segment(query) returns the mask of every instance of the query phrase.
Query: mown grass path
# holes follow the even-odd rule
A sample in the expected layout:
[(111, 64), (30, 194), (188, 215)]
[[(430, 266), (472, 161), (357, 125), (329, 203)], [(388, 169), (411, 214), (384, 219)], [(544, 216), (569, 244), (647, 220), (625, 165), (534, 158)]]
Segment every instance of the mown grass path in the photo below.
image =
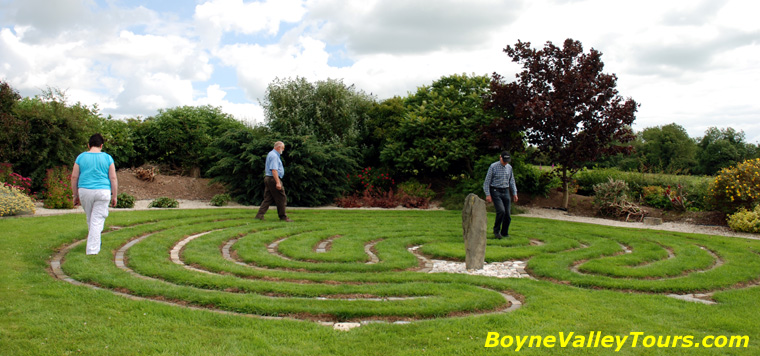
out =
[[(0, 220), (0, 302), (0, 354), (296, 354), (484, 354), (497, 351), (483, 346), (488, 332), (516, 335), (554, 335), (571, 332), (587, 335), (594, 330), (617, 336), (639, 331), (654, 335), (751, 335), (752, 341), (747, 349), (688, 349), (689, 353), (726, 354), (759, 351), (754, 338), (760, 338), (757, 281), (760, 276), (760, 242), (726, 237), (626, 229), (516, 217), (511, 240), (488, 240), (487, 261), (527, 260), (526, 270), (536, 279), (502, 279), (478, 276), (426, 273), (428, 266), (407, 249), (415, 245), (426, 258), (464, 260), (460, 213), (440, 211), (292, 211), (296, 224), (254, 220), (249, 210), (227, 209), (112, 213), (100, 255), (86, 256), (80, 241), (87, 234), (82, 215)], [(607, 353), (604, 347), (554, 349), (545, 346), (521, 349), (520, 353)], [(620, 354), (647, 352), (682, 354), (683, 348), (633, 348), (628, 345)], [(364, 326), (346, 333), (321, 326), (338, 322), (363, 322)], [(668, 295), (695, 295), (712, 305), (676, 300)]]

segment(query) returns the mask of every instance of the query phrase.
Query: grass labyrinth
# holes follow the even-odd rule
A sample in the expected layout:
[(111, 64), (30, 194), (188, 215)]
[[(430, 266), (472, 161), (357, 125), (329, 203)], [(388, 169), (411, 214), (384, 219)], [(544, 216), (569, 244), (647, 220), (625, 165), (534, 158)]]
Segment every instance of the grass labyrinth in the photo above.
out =
[[(32, 329), (17, 312), (22, 309), (38, 310), (45, 299), (68, 300), (74, 310), (79, 299), (70, 295), (96, 293), (102, 304), (132, 305), (150, 299), (155, 308), (182, 320), (180, 313), (232, 312), (223, 318), (240, 318), (239, 314), (255, 316), (252, 323), (295, 335), (321, 335), (315, 343), (346, 346), (352, 338), (374, 354), (415, 353), (425, 348), (445, 354), (486, 352), (482, 344), (487, 331), (532, 335), (602, 330), (609, 335), (641, 331), (654, 334), (727, 334), (758, 335), (758, 279), (760, 275), (760, 241), (701, 235), (627, 229), (517, 217), (513, 220), (512, 239), (488, 241), (486, 261), (524, 260), (533, 279), (510, 279), (442, 273), (426, 273), (425, 259), (464, 260), (460, 213), (439, 211), (381, 211), (293, 210), (294, 223), (280, 223), (271, 214), (265, 222), (252, 219), (251, 210), (217, 209), (115, 213), (109, 219), (100, 255), (86, 257), (82, 241), (86, 233), (82, 215), (44, 218), (7, 219), (0, 221), (8, 235), (0, 239), (3, 280), (12, 281), (0, 293), (8, 318), (0, 324), (0, 331)], [(352, 335), (348, 340), (334, 337), (331, 330), (311, 321), (327, 322), (364, 321), (366, 325), (345, 335)], [(101, 288), (97, 290), (61, 282), (46, 275), (44, 267), (61, 265), (57, 277)], [(67, 312), (40, 310), (38, 317), (44, 330), (48, 313), (78, 318)], [(12, 295), (46, 287), (36, 298), (18, 300)], [(679, 300), (668, 296), (694, 294), (710, 305)], [(222, 327), (209, 332), (233, 335), (239, 331), (237, 324), (232, 332)], [(0, 346), (13, 347), (13, 337), (0, 340)], [(165, 339), (153, 348), (171, 350)], [(19, 226), (35, 223), (22, 234)], [(350, 350), (335, 346), (337, 355)], [(409, 250), (418, 245), (420, 256)], [(153, 322), (162, 324), (167, 319), (159, 317)], [(189, 311), (186, 305), (205, 310)], [(170, 339), (183, 339), (177, 333)], [(421, 338), (420, 331), (432, 339)]]

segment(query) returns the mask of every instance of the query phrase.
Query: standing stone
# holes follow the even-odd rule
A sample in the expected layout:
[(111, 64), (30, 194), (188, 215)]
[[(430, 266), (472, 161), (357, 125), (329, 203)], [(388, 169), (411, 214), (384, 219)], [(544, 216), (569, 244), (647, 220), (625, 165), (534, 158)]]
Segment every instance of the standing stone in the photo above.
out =
[(485, 255), (486, 243), (487, 226), (486, 205), (484, 200), (480, 199), (477, 195), (471, 193), (466, 197), (462, 214), (463, 235), (466, 251), (466, 268), (469, 270), (473, 269), (477, 270), (483, 268)]

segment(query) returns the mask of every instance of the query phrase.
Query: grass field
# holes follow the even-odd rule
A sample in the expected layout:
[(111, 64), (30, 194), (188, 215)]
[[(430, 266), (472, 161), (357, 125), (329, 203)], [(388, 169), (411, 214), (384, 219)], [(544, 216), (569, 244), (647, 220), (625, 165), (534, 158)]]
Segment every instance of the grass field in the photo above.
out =
[[(84, 255), (85, 222), (82, 215), (0, 219), (0, 355), (380, 355), (579, 354), (760, 354), (760, 287), (760, 241), (724, 237), (617, 228), (515, 216), (509, 240), (488, 240), (486, 261), (527, 260), (527, 270), (535, 279), (513, 279), (421, 272), (419, 259), (407, 249), (416, 245), (427, 258), (464, 260), (460, 212), (444, 211), (291, 210), (295, 224), (280, 223), (272, 211), (265, 222), (252, 219), (252, 211), (236, 209), (112, 212), (99, 256)], [(711, 304), (683, 301), (668, 295), (697, 293)], [(361, 327), (339, 332), (328, 325), (338, 322), (364, 322)], [(522, 306), (512, 311), (509, 297), (521, 300)], [(60, 278), (56, 278), (53, 266), (61, 257)]]

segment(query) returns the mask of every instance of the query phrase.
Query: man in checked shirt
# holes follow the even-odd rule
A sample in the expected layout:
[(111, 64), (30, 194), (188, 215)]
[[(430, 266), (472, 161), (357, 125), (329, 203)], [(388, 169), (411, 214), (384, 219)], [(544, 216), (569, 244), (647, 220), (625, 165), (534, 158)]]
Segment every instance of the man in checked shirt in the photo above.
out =
[(508, 152), (504, 151), (501, 154), (498, 162), (494, 162), (489, 168), (483, 187), (486, 197), (486, 202), (493, 202), (496, 212), (495, 224), (493, 230), (495, 238), (509, 237), (509, 226), (511, 222), (511, 200), (517, 202), (518, 198), (512, 166), (510, 165), (511, 157)]

